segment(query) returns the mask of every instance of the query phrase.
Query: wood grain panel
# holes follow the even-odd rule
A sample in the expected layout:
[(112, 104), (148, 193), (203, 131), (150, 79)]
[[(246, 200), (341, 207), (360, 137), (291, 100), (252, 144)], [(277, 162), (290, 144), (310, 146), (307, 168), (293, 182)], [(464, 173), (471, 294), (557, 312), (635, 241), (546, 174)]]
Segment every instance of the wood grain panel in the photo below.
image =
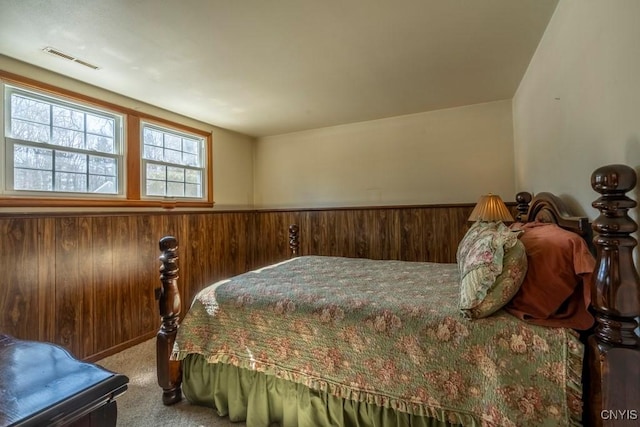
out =
[[(341, 253), (353, 252), (355, 243), (349, 248), (350, 238), (340, 242), (338, 230), (339, 214), (332, 215), (328, 215), (326, 211), (312, 211), (301, 216), (300, 233), (300, 247), (301, 255), (319, 255), (336, 256)], [(278, 225), (283, 226), (283, 224)]]
[(400, 241), (399, 258), (409, 261), (416, 261), (429, 259), (428, 246), (424, 243), (433, 241), (436, 234), (431, 228), (437, 228), (437, 224), (427, 229), (428, 224), (425, 224), (425, 217), (420, 209), (406, 209), (398, 211), (399, 221), (399, 231)]
[[(55, 300), (55, 273), (56, 269), (55, 258), (55, 220), (52, 218), (37, 218), (38, 241), (37, 253), (32, 255), (32, 259), (37, 260), (37, 264), (33, 269), (37, 269), (38, 275), (37, 285), (38, 301), (37, 307), (38, 313), (38, 336), (35, 340), (54, 342), (56, 334), (55, 307), (51, 302)], [(24, 281), (24, 276), (19, 279)]]
[(217, 262), (215, 274), (209, 279), (218, 280), (239, 274), (248, 270), (249, 264), (249, 239), (252, 213), (233, 212), (235, 213), (216, 214), (212, 215), (213, 231), (214, 258)]
[(360, 236), (365, 242), (368, 252), (362, 256), (374, 259), (400, 259), (400, 249), (398, 236), (399, 224), (398, 219), (399, 213), (397, 209), (380, 209), (376, 210), (366, 210), (362, 211)]
[(64, 346), (76, 356), (81, 356), (83, 352), (81, 338), (83, 331), (81, 319), (83, 300), (82, 284), (80, 282), (79, 261), (81, 256), (79, 246), (80, 239), (79, 222), (79, 217), (56, 218), (55, 225), (55, 267), (55, 302), (56, 342)]
[[(290, 257), (288, 228), (291, 223), (299, 223), (300, 215), (296, 212), (283, 211), (285, 212), (258, 212), (254, 215), (253, 226), (254, 237), (252, 248), (252, 257), (251, 268), (257, 268), (286, 259)], [(301, 241), (301, 245), (309, 244), (306, 235)]]
[(115, 301), (113, 314), (116, 318), (115, 326), (117, 329), (120, 341), (126, 341), (133, 338), (132, 321), (133, 311), (132, 280), (134, 276), (133, 271), (135, 263), (134, 259), (138, 256), (136, 249), (137, 242), (133, 242), (134, 230), (131, 221), (131, 217), (122, 216), (113, 218), (112, 224), (113, 228), (114, 247), (119, 249), (113, 253), (114, 259)]
[(117, 264), (114, 255), (114, 223), (118, 217), (98, 217), (92, 218), (93, 252), (93, 262), (92, 266), (94, 281), (93, 285), (95, 289), (94, 295), (95, 301), (94, 319), (95, 351), (99, 352), (116, 346), (120, 338), (119, 331), (119, 320), (114, 313), (115, 309), (114, 305), (117, 300), (117, 285), (115, 280)]
[[(214, 229), (214, 222), (210, 215), (200, 215), (187, 218), (188, 225), (186, 238), (181, 245), (182, 251), (179, 255), (186, 256), (185, 250), (187, 245), (190, 253), (188, 267), (190, 280), (186, 283), (182, 282), (183, 288), (181, 295), (183, 303), (190, 302), (198, 291), (203, 288), (205, 284), (214, 282), (215, 268), (217, 263), (216, 258), (220, 256), (219, 251), (211, 250), (210, 242), (215, 249), (217, 241), (221, 236), (216, 236)], [(187, 267), (181, 261), (180, 266), (181, 272)]]
[(139, 302), (137, 309), (137, 318), (135, 333), (136, 337), (144, 335), (157, 328), (158, 309), (154, 295), (154, 289), (158, 286), (159, 280), (153, 280), (159, 276), (157, 261), (159, 252), (156, 248), (158, 244), (159, 239), (157, 235), (162, 226), (162, 218), (155, 215), (146, 215), (137, 217), (136, 230), (137, 230), (136, 245), (135, 249), (138, 255), (137, 260), (135, 279), (135, 285), (136, 297)]
[(96, 350), (95, 346), (94, 323), (96, 319), (94, 314), (96, 301), (95, 300), (94, 271), (91, 267), (94, 262), (94, 253), (92, 250), (92, 219), (87, 217), (78, 217), (78, 280), (77, 284), (79, 287), (78, 291), (82, 294), (82, 303), (80, 308), (78, 321), (81, 325), (79, 349), (79, 354), (94, 354)]
[(0, 224), (0, 232), (3, 236), (2, 251), (0, 258), (0, 268), (3, 272), (2, 294), (0, 295), (1, 319), (1, 330), (16, 334), (25, 335), (37, 339), (39, 335), (39, 326), (38, 317), (33, 315), (39, 307), (40, 303), (38, 289), (32, 285), (38, 283), (38, 268), (36, 255), (38, 250), (37, 229), (37, 220), (22, 221), (16, 220), (2, 220)]

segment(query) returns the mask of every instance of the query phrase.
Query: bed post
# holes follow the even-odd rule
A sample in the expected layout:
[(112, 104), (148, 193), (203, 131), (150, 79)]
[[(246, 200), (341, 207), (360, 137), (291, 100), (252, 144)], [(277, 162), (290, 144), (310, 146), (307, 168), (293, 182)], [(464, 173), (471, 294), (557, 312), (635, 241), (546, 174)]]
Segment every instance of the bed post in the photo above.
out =
[(597, 252), (597, 260), (591, 290), (593, 308), (595, 312), (596, 324), (593, 335), (589, 337), (587, 346), (590, 381), (588, 391), (588, 418), (597, 426), (622, 425), (637, 425), (640, 415), (640, 340), (634, 331), (638, 326), (636, 319), (640, 314), (640, 280), (634, 264), (633, 250), (638, 241), (630, 235), (637, 230), (637, 225), (628, 215), (628, 210), (638, 204), (624, 194), (636, 186), (636, 172), (626, 165), (608, 165), (595, 170), (591, 177), (591, 186), (602, 196), (592, 203), (601, 213), (591, 226), (597, 234), (594, 240)]
[(291, 252), (291, 256), (296, 258), (299, 254), (299, 226), (296, 224), (291, 224), (289, 227), (289, 245)]
[(517, 203), (517, 208), (518, 213), (515, 219), (519, 222), (527, 222), (527, 214), (532, 197), (531, 193), (527, 192), (520, 192), (516, 194), (515, 199)]
[(160, 270), (160, 279), (163, 286), (156, 289), (156, 299), (158, 299), (161, 319), (161, 327), (157, 334), (156, 348), (158, 384), (163, 388), (162, 400), (165, 405), (171, 405), (181, 400), (181, 361), (171, 361), (170, 358), (177, 332), (181, 304), (179, 290), (177, 284), (178, 274), (177, 255), (178, 243), (176, 237), (166, 236), (159, 241), (159, 246), (162, 253), (159, 258), (162, 263)]

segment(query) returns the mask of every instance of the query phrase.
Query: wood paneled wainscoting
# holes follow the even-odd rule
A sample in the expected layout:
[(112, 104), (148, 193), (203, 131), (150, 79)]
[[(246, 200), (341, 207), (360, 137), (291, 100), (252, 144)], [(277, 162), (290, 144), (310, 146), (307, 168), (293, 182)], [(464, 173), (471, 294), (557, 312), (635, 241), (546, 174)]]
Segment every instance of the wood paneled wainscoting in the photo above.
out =
[(0, 331), (18, 338), (52, 342), (64, 346), (78, 358), (96, 360), (154, 336), (159, 326), (159, 314), (154, 291), (159, 285), (158, 241), (163, 235), (173, 234), (179, 241), (181, 303), (184, 316), (194, 295), (207, 284), (289, 257), (288, 228), (293, 222), (300, 226), (300, 254), (309, 254), (441, 262), (454, 262), (457, 245), (469, 225), (466, 220), (474, 204), (451, 205), (334, 209), (184, 212), (89, 214), (0, 214), (0, 268), (3, 274), (0, 290)]
[(252, 262), (254, 266), (261, 266), (289, 257), (288, 225), (294, 223), (300, 226), (300, 254), (305, 255), (322, 255), (382, 259), (392, 259), (412, 261), (455, 262), (457, 246), (468, 228), (467, 219), (473, 208), (473, 204), (463, 205), (447, 205), (299, 210), (281, 211), (257, 211), (254, 216), (255, 239), (253, 246)]
[[(180, 290), (187, 299), (193, 297), (203, 284), (246, 271), (249, 265), (248, 246), (252, 212), (228, 213), (141, 213), (96, 215), (22, 216), (0, 217), (0, 269), (4, 272), (0, 292), (0, 331), (19, 338), (53, 342), (64, 346), (78, 358), (94, 360), (154, 336), (159, 324), (159, 315), (154, 291), (159, 285), (158, 240), (170, 233), (186, 244), (180, 247)], [(182, 301), (184, 313), (190, 301)]]

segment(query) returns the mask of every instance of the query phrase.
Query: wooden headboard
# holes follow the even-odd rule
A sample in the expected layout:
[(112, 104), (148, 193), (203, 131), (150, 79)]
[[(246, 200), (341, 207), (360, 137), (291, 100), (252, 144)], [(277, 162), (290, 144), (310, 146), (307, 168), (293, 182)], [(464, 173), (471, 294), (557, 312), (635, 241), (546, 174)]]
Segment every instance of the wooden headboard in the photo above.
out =
[(591, 226), (587, 217), (573, 216), (564, 201), (557, 196), (549, 192), (544, 192), (538, 193), (534, 198), (529, 192), (520, 192), (516, 196), (518, 214), (515, 219), (520, 222), (535, 222), (554, 223), (563, 228), (578, 234), (584, 238), (592, 252), (595, 254), (595, 248), (592, 237), (593, 235)]
[(564, 228), (577, 233), (583, 236), (590, 234), (589, 222), (587, 217), (581, 217), (572, 215), (569, 210), (564, 201), (554, 194), (547, 192), (541, 192), (532, 198), (531, 194), (527, 192), (521, 192), (516, 195), (516, 200), (518, 204), (517, 209), (521, 212), (522, 206), (525, 207), (524, 212), (518, 215), (517, 220), (523, 222), (531, 222), (536, 221), (548, 223), (555, 223)]

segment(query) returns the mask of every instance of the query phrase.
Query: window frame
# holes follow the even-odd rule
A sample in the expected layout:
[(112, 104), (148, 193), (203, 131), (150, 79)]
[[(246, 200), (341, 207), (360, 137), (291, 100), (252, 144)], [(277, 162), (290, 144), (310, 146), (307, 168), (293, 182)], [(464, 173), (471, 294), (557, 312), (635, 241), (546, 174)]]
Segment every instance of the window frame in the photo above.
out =
[[(88, 193), (72, 193), (56, 192), (54, 196), (49, 192), (34, 192), (30, 195), (18, 194), (14, 191), (9, 192), (5, 190), (5, 173), (0, 173), (0, 207), (67, 207), (71, 208), (86, 207), (90, 208), (101, 207), (159, 207), (167, 209), (178, 208), (212, 208), (213, 203), (212, 136), (211, 131), (206, 131), (151, 115), (65, 89), (0, 70), (0, 85), (3, 99), (0, 120), (1, 144), (0, 161), (4, 168), (7, 152), (7, 146), (5, 132), (5, 85), (13, 86), (26, 91), (31, 91), (66, 102), (78, 104), (89, 109), (93, 108), (106, 110), (122, 116), (122, 158), (124, 162), (119, 168), (121, 172), (117, 178), (125, 181), (122, 193), (108, 196)], [(142, 122), (153, 124), (181, 133), (191, 134), (204, 139), (203, 168), (203, 198), (141, 197), (143, 180), (141, 151), (142, 143)]]
[[(206, 178), (207, 174), (206, 165), (207, 154), (208, 150), (205, 138), (201, 135), (199, 135), (172, 127), (150, 120), (144, 119), (140, 121), (141, 175), (141, 184), (140, 188), (143, 193), (146, 193), (145, 188), (147, 179), (145, 166), (149, 163), (162, 164), (169, 166), (182, 167), (188, 169), (196, 169), (202, 171), (201, 182), (201, 192), (203, 195), (207, 194), (208, 183)], [(144, 138), (144, 130), (145, 126), (160, 132), (182, 137), (187, 137), (199, 140), (198, 154), (202, 165), (197, 167), (190, 166), (164, 161), (159, 161), (151, 159), (147, 159), (143, 157), (144, 147), (145, 143)], [(179, 196), (174, 198), (181, 201), (200, 200), (200, 198), (188, 197), (187, 196), (181, 197)], [(156, 200), (162, 196), (143, 194), (140, 198), (147, 199)]]
[[(111, 158), (117, 161), (116, 178), (118, 184), (116, 193), (94, 193), (88, 190), (84, 192), (80, 191), (32, 190), (23, 190), (14, 188), (8, 189), (5, 181), (1, 188), (2, 194), (9, 196), (71, 198), (124, 198), (126, 178), (125, 174), (126, 154), (124, 147), (124, 116), (118, 112), (112, 111), (105, 108), (98, 108), (75, 102), (65, 97), (53, 97), (40, 91), (34, 91), (18, 85), (3, 82), (2, 86), (5, 97), (3, 105), (7, 114), (10, 110), (11, 96), (16, 95), (47, 104), (51, 107), (60, 107), (82, 113), (114, 120), (114, 128), (113, 141), (115, 150), (111, 153), (91, 150), (86, 148), (80, 148), (57, 144), (51, 141), (40, 142), (5, 136), (10, 123), (5, 122), (4, 132), (5, 156), (1, 164), (8, 165), (10, 159), (14, 154), (13, 148), (18, 145), (46, 151), (72, 153), (84, 155)], [(16, 168), (15, 161), (10, 163), (13, 167), (6, 170), (2, 177), (12, 181)], [(65, 172), (54, 167), (51, 171), (53, 181), (51, 185), (55, 186), (55, 175)], [(51, 120), (46, 126), (53, 136), (53, 130), (59, 127)], [(85, 127), (81, 132), (85, 134), (89, 133)], [(86, 170), (87, 180), (90, 172)], [(57, 156), (52, 154), (52, 159)]]

